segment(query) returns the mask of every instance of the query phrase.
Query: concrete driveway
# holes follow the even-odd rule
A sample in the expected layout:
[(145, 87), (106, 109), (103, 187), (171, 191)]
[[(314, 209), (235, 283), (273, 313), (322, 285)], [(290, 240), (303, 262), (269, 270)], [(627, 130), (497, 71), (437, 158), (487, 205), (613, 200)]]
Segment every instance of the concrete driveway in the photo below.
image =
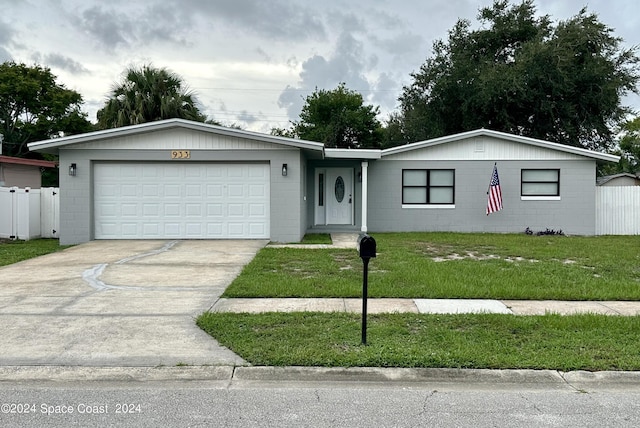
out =
[(179, 364), (241, 365), (245, 363), (240, 357), (220, 345), (195, 325), (195, 317), (212, 306), (233, 279), (268, 241), (94, 241), (51, 254), (0, 268), (0, 365), (137, 366), (173, 366)]

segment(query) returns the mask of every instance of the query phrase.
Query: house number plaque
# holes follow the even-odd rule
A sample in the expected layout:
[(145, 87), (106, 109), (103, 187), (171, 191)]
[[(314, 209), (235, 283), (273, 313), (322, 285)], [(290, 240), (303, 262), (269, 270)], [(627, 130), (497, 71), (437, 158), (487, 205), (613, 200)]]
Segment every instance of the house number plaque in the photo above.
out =
[(174, 151), (171, 151), (171, 159), (190, 159), (190, 151), (188, 150), (178, 150)]

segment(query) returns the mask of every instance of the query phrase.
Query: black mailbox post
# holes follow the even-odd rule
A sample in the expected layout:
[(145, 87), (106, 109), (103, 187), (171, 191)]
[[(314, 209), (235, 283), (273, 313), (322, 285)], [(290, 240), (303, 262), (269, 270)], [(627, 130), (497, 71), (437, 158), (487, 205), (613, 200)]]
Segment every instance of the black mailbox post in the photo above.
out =
[(367, 331), (367, 309), (368, 287), (368, 264), (370, 259), (376, 257), (376, 242), (374, 238), (366, 234), (359, 236), (358, 247), (359, 254), (363, 261), (363, 295), (362, 318), (362, 344), (366, 345), (367, 340), (366, 335)]

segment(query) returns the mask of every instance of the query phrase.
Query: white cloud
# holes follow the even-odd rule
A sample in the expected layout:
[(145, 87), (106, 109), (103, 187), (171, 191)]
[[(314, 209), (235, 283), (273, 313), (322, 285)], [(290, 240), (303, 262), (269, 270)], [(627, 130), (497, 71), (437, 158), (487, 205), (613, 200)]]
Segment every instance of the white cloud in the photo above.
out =
[[(368, 0), (305, 2), (294, 0), (147, 0), (140, 2), (125, 0), (60, 0), (45, 2), (23, 1), (7, 2), (0, 18), (0, 61), (10, 58), (28, 63), (36, 59), (50, 66), (61, 82), (83, 94), (90, 119), (95, 120), (95, 111), (101, 107), (110, 88), (126, 67), (150, 62), (159, 67), (166, 67), (182, 76), (188, 85), (195, 90), (206, 113), (226, 123), (236, 123), (249, 129), (268, 132), (272, 126), (286, 127), (290, 119), (296, 119), (305, 97), (316, 88), (333, 89), (342, 81), (351, 89), (361, 91), (367, 101), (380, 106), (383, 112), (393, 109), (403, 86), (431, 53), (431, 44), (436, 39), (444, 39), (459, 17), (475, 20), (479, 7), (491, 5), (491, 0), (450, 0), (446, 2), (427, 2), (419, 0)], [(625, 39), (628, 46), (640, 44), (640, 17), (635, 0), (590, 0), (588, 7)], [(576, 14), (585, 5), (583, 0), (537, 0), (538, 11), (559, 20)], [(640, 108), (638, 97), (633, 97), (635, 105)]]

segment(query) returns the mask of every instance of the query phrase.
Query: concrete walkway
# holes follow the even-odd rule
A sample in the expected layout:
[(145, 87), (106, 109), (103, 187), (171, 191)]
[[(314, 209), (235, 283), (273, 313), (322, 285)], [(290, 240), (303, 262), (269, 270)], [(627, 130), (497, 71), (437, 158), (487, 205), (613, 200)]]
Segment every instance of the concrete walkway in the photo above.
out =
[[(549, 313), (564, 315), (587, 313), (610, 315), (633, 316), (640, 314), (640, 302), (604, 301), (527, 301), (499, 300), (449, 299), (367, 299), (367, 313), (459, 314), (464, 313), (492, 313), (522, 315), (543, 315)], [(362, 313), (362, 299), (352, 298), (263, 298), (259, 299), (243, 298), (229, 299), (223, 298), (218, 300), (210, 311), (217, 312), (259, 313), (264, 312), (296, 312), (300, 311), (315, 312), (343, 312)]]

